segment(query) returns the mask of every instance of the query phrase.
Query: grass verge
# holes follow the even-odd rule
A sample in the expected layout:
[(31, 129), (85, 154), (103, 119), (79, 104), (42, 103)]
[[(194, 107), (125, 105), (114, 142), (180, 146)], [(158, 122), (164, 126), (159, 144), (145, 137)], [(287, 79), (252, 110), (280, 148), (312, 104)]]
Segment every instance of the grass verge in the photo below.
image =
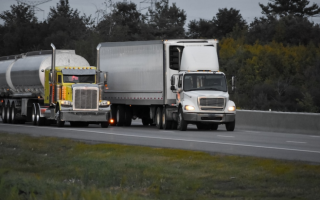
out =
[(71, 140), (45, 137), (32, 137), (24, 135), (0, 133), (0, 199), (42, 199), (82, 199), (86, 200), (111, 199), (316, 199), (320, 199), (320, 166), (288, 161), (283, 161), (239, 156), (213, 155), (201, 152), (109, 144), (88, 144)]

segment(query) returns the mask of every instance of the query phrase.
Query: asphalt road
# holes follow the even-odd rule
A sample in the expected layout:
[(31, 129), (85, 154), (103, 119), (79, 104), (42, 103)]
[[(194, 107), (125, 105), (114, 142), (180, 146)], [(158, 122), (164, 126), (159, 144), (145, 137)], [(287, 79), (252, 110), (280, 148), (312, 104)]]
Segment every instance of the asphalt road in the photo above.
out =
[(36, 136), (49, 136), (74, 139), (102, 143), (115, 143), (137, 145), (194, 150), (216, 153), (262, 157), (289, 160), (295, 160), (320, 163), (320, 136), (312, 135), (268, 132), (244, 130), (236, 130), (233, 132), (226, 132), (224, 125), (220, 125), (218, 131), (203, 131), (197, 130), (196, 126), (189, 125), (188, 130), (184, 132), (169, 130), (159, 130), (154, 127), (143, 127), (141, 121), (134, 120), (131, 127), (119, 127), (109, 126), (109, 128), (102, 128), (98, 125), (91, 125), (85, 128), (75, 127), (70, 127), (68, 122), (63, 128), (58, 128), (54, 126), (34, 126), (29, 123), (25, 124), (5, 124), (0, 121), (0, 132), (5, 133), (21, 133)]

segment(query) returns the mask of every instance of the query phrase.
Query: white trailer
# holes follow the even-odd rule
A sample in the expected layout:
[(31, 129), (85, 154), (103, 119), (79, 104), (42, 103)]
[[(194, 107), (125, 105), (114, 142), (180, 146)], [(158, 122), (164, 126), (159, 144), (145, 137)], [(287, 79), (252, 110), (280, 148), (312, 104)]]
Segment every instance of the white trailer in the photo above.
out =
[(119, 126), (130, 126), (132, 119), (141, 118), (143, 125), (155, 125), (160, 129), (173, 129), (186, 130), (188, 124), (193, 124), (197, 125), (198, 129), (209, 129), (216, 130), (219, 124), (225, 124), (228, 131), (233, 131), (235, 126), (235, 117), (236, 111), (234, 102), (229, 99), (227, 84), (225, 74), (219, 71), (219, 66), (217, 53), (218, 45), (218, 40), (184, 40), (179, 40), (152, 41), (120, 42), (113, 42), (101, 43), (98, 47), (98, 63), (102, 71), (108, 72), (108, 85), (104, 88), (103, 99), (108, 99), (111, 103), (111, 114), (115, 124)]

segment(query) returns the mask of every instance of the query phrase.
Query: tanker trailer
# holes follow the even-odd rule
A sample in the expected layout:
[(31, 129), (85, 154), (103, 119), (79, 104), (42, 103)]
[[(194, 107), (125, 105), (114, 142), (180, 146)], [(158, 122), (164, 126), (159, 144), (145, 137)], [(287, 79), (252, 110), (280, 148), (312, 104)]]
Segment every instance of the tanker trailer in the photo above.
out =
[(19, 123), (32, 122), (33, 125), (48, 125), (56, 123), (58, 127), (63, 127), (67, 120), (71, 126), (86, 126), (89, 124), (101, 124), (101, 127), (108, 128), (110, 115), (109, 101), (101, 99), (102, 88), (107, 84), (107, 72), (101, 73), (98, 67), (91, 66), (83, 57), (76, 55), (74, 50), (56, 50), (53, 44), (51, 44), (52, 50), (38, 51), (14, 56), (0, 57), (0, 93), (1, 107), (0, 112), (3, 123)]

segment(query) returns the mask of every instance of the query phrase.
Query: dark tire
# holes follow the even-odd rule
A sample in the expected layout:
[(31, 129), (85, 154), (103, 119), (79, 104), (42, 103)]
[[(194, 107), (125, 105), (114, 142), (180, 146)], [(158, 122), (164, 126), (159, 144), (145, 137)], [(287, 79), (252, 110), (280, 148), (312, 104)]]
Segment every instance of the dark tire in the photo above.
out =
[(117, 126), (123, 126), (125, 121), (125, 110), (123, 105), (118, 105), (117, 108), (117, 114), (116, 116)]
[(130, 106), (125, 106), (125, 118), (124, 125), (127, 126), (131, 126), (132, 120), (132, 110)]
[(166, 114), (166, 108), (164, 107), (162, 111), (162, 127), (164, 130), (168, 130), (171, 129), (172, 125), (172, 121), (169, 121), (167, 115), (166, 116), (167, 112)]
[(225, 126), (227, 131), (234, 131), (235, 127), (235, 121), (231, 122), (229, 122), (225, 124)]
[(210, 129), (213, 130), (217, 130), (218, 129), (218, 125), (220, 125), (215, 123), (213, 125), (212, 123)]
[(35, 125), (37, 124), (37, 118), (36, 117), (37, 113), (35, 103), (33, 103), (32, 108), (32, 124)]
[(47, 119), (40, 117), (40, 111), (41, 113), (39, 103), (38, 105), (36, 104), (37, 105), (36, 112), (36, 117), (37, 119), (36, 124), (37, 126), (41, 126), (45, 125), (45, 120)]
[(2, 111), (1, 116), (2, 117), (2, 121), (3, 123), (7, 123), (7, 112), (6, 108), (5, 103), (2, 103), (2, 109), (1, 107)]
[(57, 127), (64, 127), (65, 121), (61, 121), (61, 120), (60, 116), (61, 118), (60, 111), (59, 109), (57, 112), (58, 117), (57, 118)]
[(178, 117), (178, 121), (177, 125), (178, 123), (177, 129), (181, 131), (186, 131), (188, 123), (187, 125), (187, 123), (183, 118), (183, 112), (181, 106), (179, 109)]
[(158, 129), (162, 129), (163, 128), (162, 125), (162, 108), (160, 107), (159, 106), (156, 110), (156, 126)]
[(18, 121), (16, 116), (17, 112), (17, 109), (15, 108), (15, 104), (13, 101), (11, 111), (11, 120), (13, 124), (16, 124), (20, 122)]
[(108, 128), (109, 124), (109, 122), (102, 122), (101, 124), (101, 128)]
[(9, 104), (7, 107), (7, 115), (6, 113), (7, 117), (7, 123), (12, 123), (11, 111), (11, 107)]
[(109, 125), (113, 126), (116, 126), (117, 124), (117, 118), (116, 120), (117, 116), (117, 106), (115, 105), (111, 105), (110, 109), (111, 107), (111, 119), (115, 120), (113, 121), (115, 122)]

